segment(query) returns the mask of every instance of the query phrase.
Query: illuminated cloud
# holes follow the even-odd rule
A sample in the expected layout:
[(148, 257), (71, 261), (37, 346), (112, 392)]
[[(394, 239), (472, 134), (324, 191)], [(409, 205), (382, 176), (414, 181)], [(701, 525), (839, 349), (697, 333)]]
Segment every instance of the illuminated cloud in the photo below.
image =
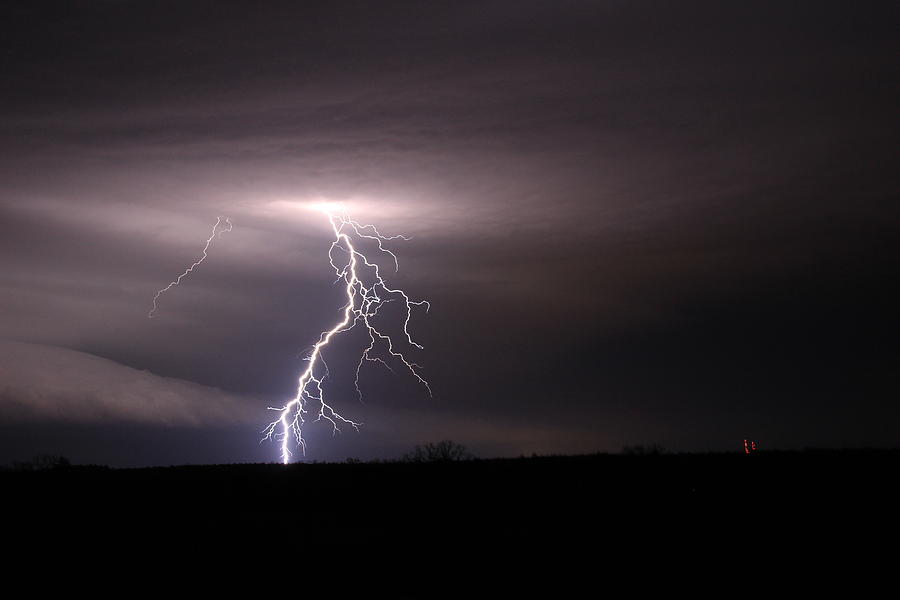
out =
[[(898, 269), (896, 37), (887, 1), (853, 12), (837, 2), (547, 2), (488, 0), (484, 2), (322, 4), (189, 2), (173, 13), (166, 3), (67, 3), (63, 12), (38, 3), (18, 3), (0, 45), (7, 85), (0, 92), (4, 118), (0, 133), (0, 338), (44, 344), (42, 351), (4, 348), (2, 428), (27, 414), (90, 420), (100, 432), (142, 429), (127, 422), (206, 422), (195, 406), (209, 404), (211, 420), (243, 419), (237, 433), (198, 430), (179, 461), (200, 460), (200, 446), (230, 448), (202, 460), (269, 459), (270, 449), (257, 443), (266, 406), (282, 406), (296, 392), (297, 374), (325, 325), (339, 321), (342, 298), (326, 253), (333, 232), (311, 205), (342, 203), (357, 220), (412, 237), (396, 245), (402, 268), (390, 281), (434, 307), (415, 329), (435, 398), (388, 372), (365, 372), (366, 408), (347, 408), (367, 426), (334, 442), (310, 438), (316, 451), (379, 457), (374, 428), (390, 410), (419, 411), (416, 418), (391, 421), (385, 439), (424, 442), (437, 435), (513, 452), (590, 449), (617, 450), (622, 444), (657, 443), (677, 449), (732, 448), (746, 436), (775, 444), (895, 443), (897, 294), (891, 291)], [(227, 215), (235, 226), (177, 293), (164, 295), (164, 318), (146, 319), (149, 301), (160, 287), (191, 264), (217, 215)], [(353, 398), (353, 348), (329, 348), (336, 403)], [(521, 429), (480, 429), (476, 424), (516, 421)], [(8, 426), (26, 439), (36, 426)], [(232, 396), (188, 381), (236, 391)]]
[(63, 348), (18, 342), (0, 341), (0, 413), (5, 421), (38, 421), (84, 423), (133, 423), (205, 427), (250, 422), (260, 419), (254, 414), (253, 400), (214, 388), (178, 379), (163, 377), (92, 355)]

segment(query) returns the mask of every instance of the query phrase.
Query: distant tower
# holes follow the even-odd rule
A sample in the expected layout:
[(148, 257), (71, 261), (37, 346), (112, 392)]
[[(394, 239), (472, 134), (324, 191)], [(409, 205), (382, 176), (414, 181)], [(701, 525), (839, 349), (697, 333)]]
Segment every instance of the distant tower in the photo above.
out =
[(759, 449), (757, 444), (754, 440), (744, 439), (743, 442), (744, 450), (745, 454), (750, 454), (755, 452)]

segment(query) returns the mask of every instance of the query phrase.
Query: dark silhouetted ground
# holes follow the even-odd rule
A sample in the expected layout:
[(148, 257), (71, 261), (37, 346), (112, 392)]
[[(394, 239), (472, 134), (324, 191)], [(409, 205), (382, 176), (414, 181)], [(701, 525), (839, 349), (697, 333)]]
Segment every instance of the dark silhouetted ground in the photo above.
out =
[(183, 565), (215, 556), (248, 556), (278, 565), (285, 560), (300, 570), (305, 561), (325, 559), (339, 570), (351, 561), (385, 562), (403, 570), (426, 564), (443, 567), (512, 562), (526, 571), (539, 568), (540, 562), (570, 555), (599, 566), (611, 559), (690, 561), (690, 556), (723, 558), (735, 566), (767, 556), (785, 558), (814, 549), (841, 552), (889, 533), (898, 504), (895, 483), (900, 450), (847, 451), (761, 452), (754, 454), (603, 455), (466, 461), (445, 463), (261, 464), (128, 469), (76, 466), (30, 472), (0, 473), (7, 514), (6, 544), (40, 553), (50, 547), (56, 552), (71, 553), (88, 541), (101, 541), (107, 552), (134, 552)]

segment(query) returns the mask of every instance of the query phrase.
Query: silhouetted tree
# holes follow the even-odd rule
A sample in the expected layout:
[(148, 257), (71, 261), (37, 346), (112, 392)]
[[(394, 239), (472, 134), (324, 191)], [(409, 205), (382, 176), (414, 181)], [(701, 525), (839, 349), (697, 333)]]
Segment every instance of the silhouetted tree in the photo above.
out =
[(49, 454), (37, 455), (30, 461), (21, 462), (16, 460), (12, 465), (14, 470), (22, 471), (45, 470), (57, 470), (67, 468), (71, 466), (69, 459), (64, 456)]
[(405, 462), (445, 462), (465, 460), (470, 460), (475, 457), (462, 445), (450, 440), (443, 440), (436, 443), (431, 442), (424, 445), (417, 445), (412, 452), (403, 455), (401, 459)]
[(667, 450), (663, 447), (656, 444), (646, 446), (642, 445), (628, 446), (623, 446), (622, 454), (632, 456), (648, 456), (652, 455), (654, 456), (666, 454)]

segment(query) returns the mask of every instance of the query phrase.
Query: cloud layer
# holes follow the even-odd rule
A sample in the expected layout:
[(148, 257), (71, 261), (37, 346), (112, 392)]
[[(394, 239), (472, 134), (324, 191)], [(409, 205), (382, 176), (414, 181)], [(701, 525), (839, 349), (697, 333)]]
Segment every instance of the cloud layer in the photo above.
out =
[(258, 401), (187, 381), (155, 375), (147, 371), (134, 369), (99, 357), (63, 348), (17, 342), (0, 341), (0, 413), (7, 422), (29, 421), (66, 422), (74, 424), (113, 424), (132, 423), (175, 426), (214, 427), (255, 422), (259, 420), (261, 406)]
[[(28, 415), (106, 423), (178, 423), (199, 430), (208, 419), (245, 428), (248, 443), (221, 457), (253, 457), (266, 405), (293, 396), (304, 353), (336, 316), (342, 301), (326, 258), (331, 231), (304, 203), (345, 200), (356, 218), (413, 238), (392, 244), (401, 265), (390, 281), (433, 306), (411, 324), (435, 399), (402, 377), (367, 369), (362, 375), (366, 406), (359, 407), (342, 362), (359, 357), (350, 341), (328, 354), (336, 408), (367, 422), (370, 433), (333, 439), (311, 427), (310, 456), (382, 456), (392, 437), (404, 444), (452, 435), (495, 451), (616, 450), (623, 444), (658, 443), (680, 449), (729, 449), (749, 434), (771, 446), (888, 443), (897, 436), (884, 425), (896, 421), (898, 296), (893, 284), (900, 269), (897, 54), (893, 3), (797, 2), (529, 1), (261, 3), (218, 1), (148, 3), (34, 2), (13, 5), (0, 40), (0, 67), (11, 84), (0, 88), (0, 338), (45, 346), (4, 346), (2, 426)], [(146, 319), (153, 295), (194, 260), (218, 215), (229, 216), (235, 225), (185, 283), (163, 297), (156, 319)], [(201, 455), (188, 445), (182, 460)]]

